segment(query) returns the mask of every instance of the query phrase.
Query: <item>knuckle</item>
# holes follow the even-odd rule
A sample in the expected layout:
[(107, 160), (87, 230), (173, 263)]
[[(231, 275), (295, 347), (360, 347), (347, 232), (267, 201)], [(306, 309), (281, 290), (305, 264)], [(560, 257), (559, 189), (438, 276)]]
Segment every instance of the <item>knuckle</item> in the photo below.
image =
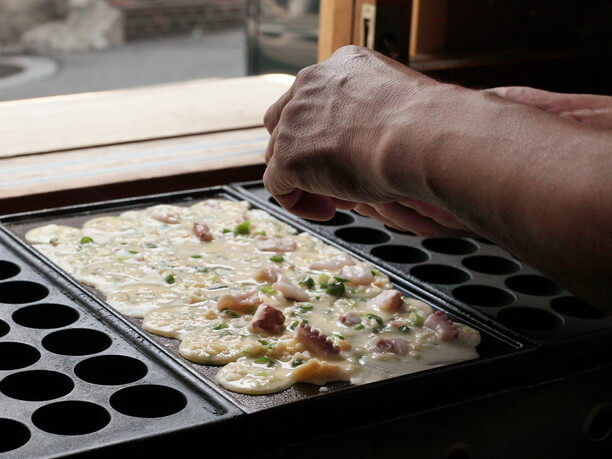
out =
[(356, 54), (365, 54), (367, 49), (367, 48), (362, 47), (357, 45), (351, 44), (352, 45), (347, 45), (340, 48), (336, 50), (333, 54), (334, 55)]
[(300, 84), (304, 84), (313, 80), (316, 76), (318, 72), (317, 69), (317, 64), (311, 65), (303, 68), (297, 73), (296, 78), (296, 82)]
[(273, 129), (275, 127), (275, 123), (277, 118), (276, 113), (276, 108), (275, 106), (271, 106), (265, 113), (263, 119), (264, 126), (269, 130)]

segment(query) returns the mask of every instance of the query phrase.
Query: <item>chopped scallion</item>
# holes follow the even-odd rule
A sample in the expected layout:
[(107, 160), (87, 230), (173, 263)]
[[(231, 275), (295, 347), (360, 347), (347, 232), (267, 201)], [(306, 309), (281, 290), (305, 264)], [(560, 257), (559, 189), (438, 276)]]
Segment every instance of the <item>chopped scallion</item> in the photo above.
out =
[(295, 359), (291, 362), (291, 366), (293, 367), (296, 367), (303, 364), (304, 363), (303, 360), (299, 359)]
[(377, 315), (369, 313), (366, 316), (367, 319), (373, 320), (381, 327), (383, 326), (384, 322), (382, 318)]
[(307, 287), (308, 289), (312, 289), (313, 288), (315, 284), (314, 280), (310, 277), (309, 277), (303, 281), (300, 282), (300, 285)]
[(83, 244), (90, 243), (94, 242), (92, 238), (88, 236), (83, 236), (80, 240), (80, 244)]
[(170, 274), (165, 277), (165, 282), (169, 284), (173, 284), (175, 281), (175, 277), (171, 274)]
[(276, 293), (276, 290), (271, 287), (272, 286), (265, 285), (261, 287), (260, 286), (260, 291), (264, 293), (265, 294), (272, 295)]
[(229, 327), (227, 323), (222, 322), (220, 323), (214, 327), (213, 326), (213, 330), (221, 330)]
[(275, 364), (274, 360), (264, 356), (257, 358), (254, 362), (257, 364), (265, 364), (269, 367), (271, 367)]
[(270, 257), (269, 260), (275, 262), (282, 262), (284, 261), (284, 257), (279, 255), (275, 255)]
[(325, 290), (327, 294), (334, 296), (338, 296), (338, 297), (343, 295), (345, 291), (345, 287), (343, 283), (341, 282), (335, 282), (327, 285), (326, 290)]
[(410, 320), (415, 327), (422, 327), (422, 326), (424, 322), (424, 318), (419, 314), (415, 311), (413, 311), (408, 314), (408, 320)]
[(238, 314), (232, 310), (227, 308), (226, 308), (222, 310), (222, 312), (232, 317), (232, 318), (236, 318), (239, 317), (239, 314)]
[(297, 306), (299, 309), (301, 313), (307, 312), (313, 309), (313, 305), (307, 304), (298, 304)]
[(250, 224), (249, 220), (239, 224), (235, 226), (234, 230), (234, 234), (237, 235), (245, 235), (250, 234)]

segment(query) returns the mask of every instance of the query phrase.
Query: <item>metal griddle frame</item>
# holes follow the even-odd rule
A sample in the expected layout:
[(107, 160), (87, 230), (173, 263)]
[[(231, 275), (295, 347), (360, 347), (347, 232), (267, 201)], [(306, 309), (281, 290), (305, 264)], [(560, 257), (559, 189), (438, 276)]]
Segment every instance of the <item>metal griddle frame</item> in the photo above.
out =
[[(8, 215), (0, 218), (0, 243), (21, 256), (36, 271), (49, 281), (48, 288), (64, 290), (101, 321), (111, 326), (142, 348), (144, 353), (154, 354), (183, 381), (187, 380), (199, 387), (204, 397), (221, 406), (228, 406), (228, 412), (236, 415), (194, 422), (190, 427), (177, 430), (161, 422), (158, 434), (118, 444), (110, 438), (71, 453), (82, 454), (108, 454), (116, 450), (152, 451), (160, 452), (169, 447), (169, 439), (181, 440), (186, 445), (201, 445), (204, 438), (215, 439), (214, 443), (230, 442), (237, 454), (242, 449), (255, 457), (251, 441), (258, 444), (257, 454), (281, 450), (286, 446), (284, 442), (263, 443), (258, 426), (265, 426), (265, 431), (273, 431), (288, 442), (296, 442), (294, 431), (306, 431), (309, 439), (325, 437), (406, 416), (414, 417), (447, 406), (545, 382), (563, 375), (566, 369), (554, 365), (554, 353), (500, 326), (485, 316), (460, 308), (445, 298), (368, 260), (367, 261), (389, 277), (400, 289), (445, 311), (453, 318), (476, 328), (482, 333), (483, 341), (479, 348), (480, 358), (361, 386), (330, 383), (328, 392), (319, 392), (318, 387), (301, 384), (279, 394), (253, 396), (231, 393), (215, 384), (204, 366), (191, 363), (177, 356), (176, 345), (168, 347), (169, 339), (158, 337), (142, 330), (139, 321), (122, 316), (89, 289), (78, 283), (28, 245), (22, 238), (30, 227), (52, 222), (60, 223), (73, 218), (90, 218), (95, 215), (112, 214), (162, 203), (175, 204), (191, 204), (197, 200), (214, 197), (248, 201), (256, 208), (260, 208), (301, 231), (309, 232), (329, 244), (347, 251), (347, 247), (305, 225), (277, 208), (264, 205), (259, 201), (232, 188), (223, 186), (125, 199)], [(333, 418), (322, 413), (342, 413), (342, 423)], [(236, 441), (237, 428), (242, 433), (241, 441)], [(353, 256), (364, 259), (363, 254), (351, 252)], [(159, 420), (151, 419), (142, 422), (153, 423)], [(393, 403), (384, 402), (392, 397)]]

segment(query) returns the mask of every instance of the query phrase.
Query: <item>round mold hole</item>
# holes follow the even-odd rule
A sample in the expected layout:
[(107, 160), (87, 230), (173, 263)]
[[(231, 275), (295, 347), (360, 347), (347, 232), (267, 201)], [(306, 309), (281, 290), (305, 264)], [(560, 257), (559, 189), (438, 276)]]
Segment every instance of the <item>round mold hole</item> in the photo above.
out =
[(515, 301), (515, 297), (511, 293), (499, 288), (483, 285), (468, 285), (459, 287), (453, 290), (452, 294), (459, 300), (471, 305), (483, 307), (498, 307), (508, 305)]
[(475, 244), (466, 239), (458, 238), (430, 238), (422, 241), (422, 245), (426, 248), (435, 252), (453, 255), (463, 255), (475, 252), (478, 248)]
[(334, 235), (347, 242), (365, 244), (377, 244), (384, 243), (390, 240), (390, 236), (384, 232), (376, 229), (361, 227), (350, 227), (346, 228), (342, 228), (336, 231)]
[(8, 282), (0, 283), (0, 303), (18, 304), (34, 302), (45, 298), (49, 292), (47, 288), (40, 284), (28, 281), (10, 281)]
[(591, 411), (587, 417), (585, 425), (585, 432), (590, 439), (594, 441), (602, 441), (609, 437), (612, 432), (612, 405), (608, 404), (604, 405), (598, 406)]
[(108, 348), (112, 342), (111, 338), (106, 334), (96, 330), (79, 328), (74, 328), (53, 332), (44, 337), (41, 344), (49, 351), (58, 354), (76, 356), (94, 354), (102, 351)]
[(436, 264), (427, 264), (414, 267), (410, 270), (410, 274), (425, 282), (437, 284), (456, 284), (465, 282), (470, 279), (470, 275), (466, 272), (460, 269), (449, 266)]
[(505, 282), (506, 286), (518, 292), (531, 295), (542, 296), (550, 296), (561, 292), (561, 288), (558, 286), (551, 280), (545, 277), (537, 275), (518, 275), (508, 278)]
[(0, 383), (0, 392), (7, 396), (15, 399), (31, 401), (40, 401), (56, 399), (70, 393), (74, 387), (74, 383), (71, 378), (64, 374), (59, 372), (44, 370), (32, 370), (12, 374), (4, 378)]
[(28, 442), (31, 436), (29, 429), (23, 424), (15, 420), (4, 418), (0, 418), (0, 431), (3, 435), (0, 435), (0, 453), (7, 452), (19, 448)]
[(35, 348), (29, 345), (17, 342), (0, 342), (0, 370), (13, 370), (29, 366), (36, 362), (40, 359), (40, 352)]
[(5, 322), (1, 320), (0, 321), (0, 337), (1, 337), (7, 334), (10, 330), (10, 329), (9, 325)]
[(13, 263), (8, 261), (0, 260), (0, 280), (7, 279), (13, 277), (18, 274), (20, 270), (19, 266)]
[(563, 320), (557, 315), (547, 311), (530, 307), (518, 306), (503, 309), (498, 313), (497, 317), (500, 322), (512, 329), (528, 332), (551, 331), (563, 326)]
[(40, 429), (46, 432), (59, 435), (81, 435), (95, 432), (105, 427), (110, 421), (111, 417), (108, 411), (103, 407), (93, 403), (85, 401), (61, 401), (46, 405), (36, 410), (32, 415), (32, 422)]
[(322, 221), (306, 219), (309, 222), (317, 225), (328, 226), (338, 226), (347, 225), (352, 223), (356, 220), (352, 216), (346, 213), (342, 212), (337, 212), (331, 219), (326, 221)]
[(399, 230), (386, 225), (384, 225), (386, 229), (394, 233), (399, 234), (407, 235), (412, 236), (416, 236), (416, 234), (410, 231)]
[(371, 254), (382, 259), (383, 260), (394, 263), (418, 263), (426, 261), (429, 257), (427, 253), (419, 249), (410, 246), (394, 245), (383, 245), (375, 248), (371, 250)]
[(49, 329), (63, 327), (74, 323), (79, 317), (79, 312), (70, 307), (59, 304), (38, 304), (24, 307), (14, 312), (11, 318), (18, 324), (29, 328), (44, 329)]
[(146, 418), (153, 418), (167, 416), (181, 411), (186, 406), (187, 401), (184, 395), (177, 390), (166, 386), (156, 385), (139, 385), (125, 388), (114, 393), (110, 398), (110, 404), (114, 409), (123, 414), (130, 416)]
[(596, 308), (587, 304), (575, 297), (569, 296), (554, 298), (551, 302), (551, 307), (557, 312), (567, 316), (584, 319), (597, 319), (606, 317), (606, 314), (602, 311)]
[(145, 376), (148, 370), (146, 365), (141, 361), (131, 357), (118, 355), (105, 355), (89, 358), (80, 362), (76, 365), (74, 370), (76, 375), (83, 380), (90, 383), (102, 385), (116, 385), (132, 383), (139, 380)]
[(508, 259), (502, 257), (485, 255), (478, 255), (465, 258), (462, 263), (467, 269), (481, 273), (499, 275), (515, 273), (520, 270), (520, 265)]
[(446, 459), (471, 459), (472, 455), (471, 450), (469, 446), (463, 443), (459, 443), (450, 447), (447, 454)]

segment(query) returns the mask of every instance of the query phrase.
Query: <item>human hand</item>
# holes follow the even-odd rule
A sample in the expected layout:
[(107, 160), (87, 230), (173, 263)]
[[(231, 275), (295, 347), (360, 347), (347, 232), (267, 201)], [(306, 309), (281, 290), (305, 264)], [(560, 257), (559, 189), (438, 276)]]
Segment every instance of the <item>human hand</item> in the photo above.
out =
[(527, 87), (514, 86), (516, 87), (498, 87), (484, 90), (508, 100), (536, 107), (564, 118), (573, 120), (592, 127), (606, 129), (612, 129), (612, 97), (607, 96), (584, 94), (572, 94), (558, 93)]
[[(264, 122), (271, 135), (266, 154), (267, 168), (263, 178), (266, 188), (284, 208), (301, 217), (324, 220), (332, 217), (337, 208), (351, 208), (397, 229), (410, 231), (426, 236), (464, 235), (468, 228), (449, 212), (427, 202), (427, 187), (422, 178), (422, 159), (431, 147), (435, 134), (427, 128), (437, 123), (436, 113), (440, 110), (439, 93), (449, 88), (378, 53), (362, 48), (352, 46), (338, 50), (330, 59), (300, 71), (292, 87), (266, 112)], [(388, 156), (398, 151), (413, 157), (414, 168), (398, 171)], [(415, 135), (403, 137), (406, 125), (415, 125)], [(401, 176), (402, 188), (395, 185), (393, 175)]]

